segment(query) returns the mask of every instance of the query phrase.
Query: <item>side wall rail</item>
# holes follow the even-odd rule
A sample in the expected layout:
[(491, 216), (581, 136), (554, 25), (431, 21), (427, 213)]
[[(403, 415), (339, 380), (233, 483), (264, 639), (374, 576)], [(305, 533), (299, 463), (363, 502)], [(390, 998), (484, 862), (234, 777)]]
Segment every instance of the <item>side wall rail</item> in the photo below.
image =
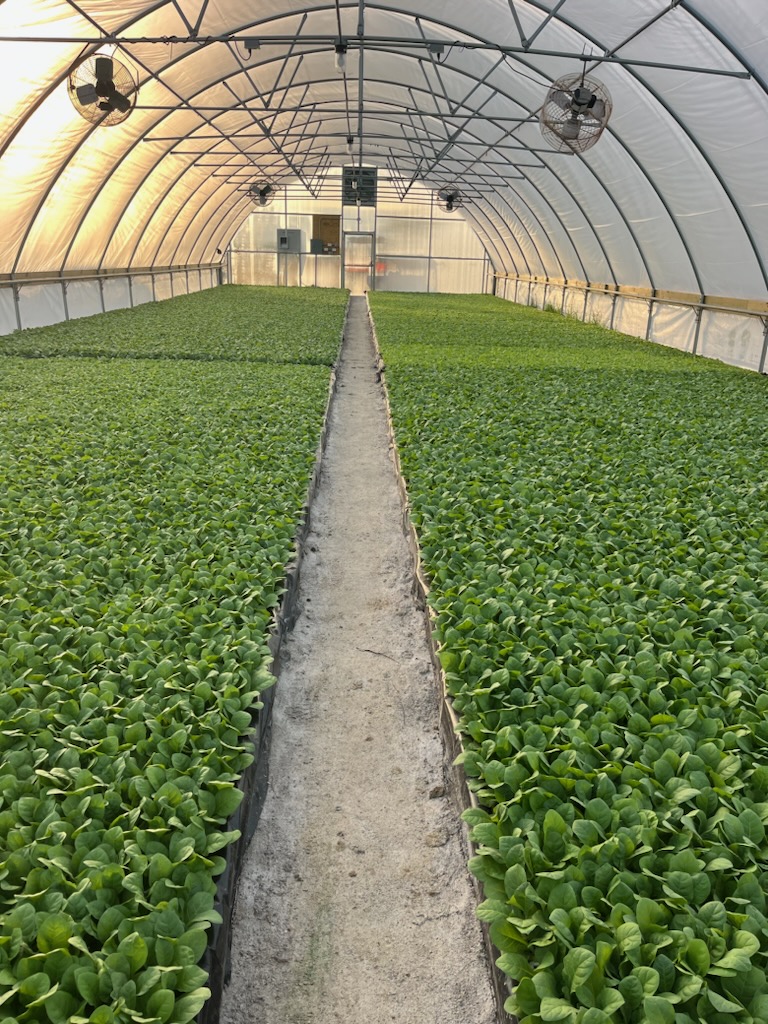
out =
[(513, 302), (557, 312), (651, 341), (762, 373), (768, 372), (768, 302), (687, 295), (580, 282), (496, 275), (494, 294)]
[(40, 327), (121, 308), (127, 308), (212, 288), (222, 284), (221, 264), (206, 264), (198, 266), (157, 268), (55, 275), (39, 274), (0, 278), (0, 336), (31, 327)]

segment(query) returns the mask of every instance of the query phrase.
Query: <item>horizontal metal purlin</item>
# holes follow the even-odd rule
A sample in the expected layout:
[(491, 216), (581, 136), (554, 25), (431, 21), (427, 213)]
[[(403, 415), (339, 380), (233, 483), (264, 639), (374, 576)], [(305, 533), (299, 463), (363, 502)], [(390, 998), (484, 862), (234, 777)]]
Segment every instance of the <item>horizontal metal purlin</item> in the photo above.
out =
[[(433, 47), (453, 47), (470, 50), (486, 50), (507, 55), (559, 57), (594, 64), (605, 63), (672, 70), (744, 79), (752, 79), (751, 72), (744, 70), (717, 69), (666, 62), (649, 61), (612, 55), (597, 56), (580, 52), (533, 48), (502, 46), (488, 42), (468, 42), (446, 39), (419, 39), (404, 37), (370, 36), (306, 35), (299, 41), (305, 45), (326, 45), (335, 49), (338, 44), (346, 45), (348, 49), (377, 47), (428, 50)], [(204, 46), (214, 43), (252, 43), (251, 49), (267, 46), (290, 46), (296, 43), (296, 35), (256, 37), (237, 35), (197, 36), (135, 36), (106, 35), (102, 36), (0, 36), (0, 42), (14, 42), (50, 44), (107, 45), (156, 44), (160, 45), (185, 44)]]
[[(555, 156), (574, 156), (572, 151), (561, 152), (548, 147), (520, 146), (511, 145), (500, 142), (464, 140), (453, 140), (452, 145), (461, 148), (478, 147), (500, 152), (544, 153)], [(444, 141), (431, 135), (417, 136), (408, 136), (365, 132), (365, 140), (376, 140), (382, 142), (417, 142), (421, 144), (428, 144)], [(234, 140), (248, 138), (268, 138), (264, 136), (243, 134), (225, 138), (211, 135), (210, 139), (216, 139), (219, 143), (226, 142), (234, 144)], [(347, 139), (346, 132), (317, 132), (324, 139)], [(275, 133), (274, 138), (284, 139), (291, 138), (304, 138), (305, 132), (291, 132), (286, 134)], [(209, 150), (194, 151), (172, 150), (171, 155), (192, 155), (196, 153), (208, 154)], [(178, 141), (174, 139), (156, 139), (143, 139), (143, 141)], [(190, 141), (196, 141), (202, 137), (190, 138)], [(244, 156), (247, 152), (239, 150)]]
[[(304, 110), (314, 110), (318, 114), (341, 117), (347, 114), (346, 108), (325, 108), (320, 101), (297, 106), (286, 106), (279, 109), (256, 108), (248, 106), (244, 103), (227, 106), (206, 106), (189, 103), (169, 106), (136, 104), (136, 110), (175, 111), (188, 113), (207, 112), (234, 113), (243, 113), (267, 116), (291, 113)], [(528, 122), (535, 124), (538, 120), (538, 116), (530, 115), (523, 117), (497, 116), (480, 112), (472, 114), (479, 120), (487, 120), (496, 122), (520, 124)], [(374, 117), (379, 114), (396, 115), (400, 113), (407, 114), (411, 108), (405, 107), (392, 101), (388, 107), (380, 109), (366, 105), (366, 116)], [(424, 111), (423, 114), (433, 120), (457, 120), (466, 118), (466, 114), (437, 113)]]

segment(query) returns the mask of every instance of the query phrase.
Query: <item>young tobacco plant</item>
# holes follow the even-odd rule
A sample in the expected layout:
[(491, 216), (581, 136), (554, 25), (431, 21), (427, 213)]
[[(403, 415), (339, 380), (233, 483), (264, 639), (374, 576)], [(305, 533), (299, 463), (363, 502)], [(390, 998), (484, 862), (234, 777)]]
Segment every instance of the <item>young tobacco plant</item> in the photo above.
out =
[(479, 909), (501, 954), (498, 963), (514, 984), (507, 1008), (525, 1024), (757, 1024), (768, 1019), (766, 890), (768, 802), (768, 554), (766, 382), (755, 375), (489, 298), (377, 294), (370, 297), (386, 368), (397, 441), (431, 589), (430, 602), (446, 680), (464, 732), (464, 767), (481, 806), (467, 813), (479, 850), (469, 867), (483, 882), (486, 899)]

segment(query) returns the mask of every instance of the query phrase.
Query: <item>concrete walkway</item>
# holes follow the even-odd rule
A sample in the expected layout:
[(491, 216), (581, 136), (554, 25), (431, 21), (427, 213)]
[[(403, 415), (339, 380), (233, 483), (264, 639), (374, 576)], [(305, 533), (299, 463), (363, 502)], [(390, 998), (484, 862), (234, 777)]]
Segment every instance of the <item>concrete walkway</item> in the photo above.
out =
[(221, 1024), (494, 1024), (494, 1005), (456, 813), (445, 796), (437, 701), (421, 612), (411, 597), (412, 564), (402, 531), (400, 498), (388, 445), (385, 403), (376, 375), (365, 298), (352, 298), (338, 374), (338, 389), (302, 573), (299, 621), (287, 642), (275, 704), (269, 793), (240, 884), (233, 934), (233, 976), (224, 998)]

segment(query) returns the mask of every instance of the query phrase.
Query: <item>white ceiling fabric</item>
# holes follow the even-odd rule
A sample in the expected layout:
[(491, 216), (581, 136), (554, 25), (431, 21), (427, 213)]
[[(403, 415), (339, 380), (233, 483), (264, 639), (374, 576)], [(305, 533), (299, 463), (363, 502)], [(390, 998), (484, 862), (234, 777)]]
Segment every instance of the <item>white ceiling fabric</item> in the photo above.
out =
[[(355, 157), (433, 188), (455, 182), (466, 196), (465, 212), (499, 272), (758, 300), (768, 299), (768, 203), (764, 184), (768, 157), (768, 4), (763, 0), (428, 0), (404, 2), (253, 0), (81, 0), (7, 0), (0, 4), (0, 55), (5, 79), (0, 105), (0, 276), (181, 266), (213, 263), (252, 208), (247, 184), (267, 177), (294, 190), (304, 185), (321, 195), (324, 169), (349, 162), (346, 137), (353, 135)], [(583, 155), (559, 154), (547, 147), (536, 118), (551, 80), (584, 67), (610, 89), (615, 109), (602, 139)], [(75, 112), (66, 92), (67, 73), (81, 56), (105, 49), (132, 67), (138, 82), (137, 107), (121, 125), (93, 126)], [(335, 43), (348, 45), (344, 75), (335, 69)], [(258, 38), (261, 47), (246, 51), (244, 37)]]

